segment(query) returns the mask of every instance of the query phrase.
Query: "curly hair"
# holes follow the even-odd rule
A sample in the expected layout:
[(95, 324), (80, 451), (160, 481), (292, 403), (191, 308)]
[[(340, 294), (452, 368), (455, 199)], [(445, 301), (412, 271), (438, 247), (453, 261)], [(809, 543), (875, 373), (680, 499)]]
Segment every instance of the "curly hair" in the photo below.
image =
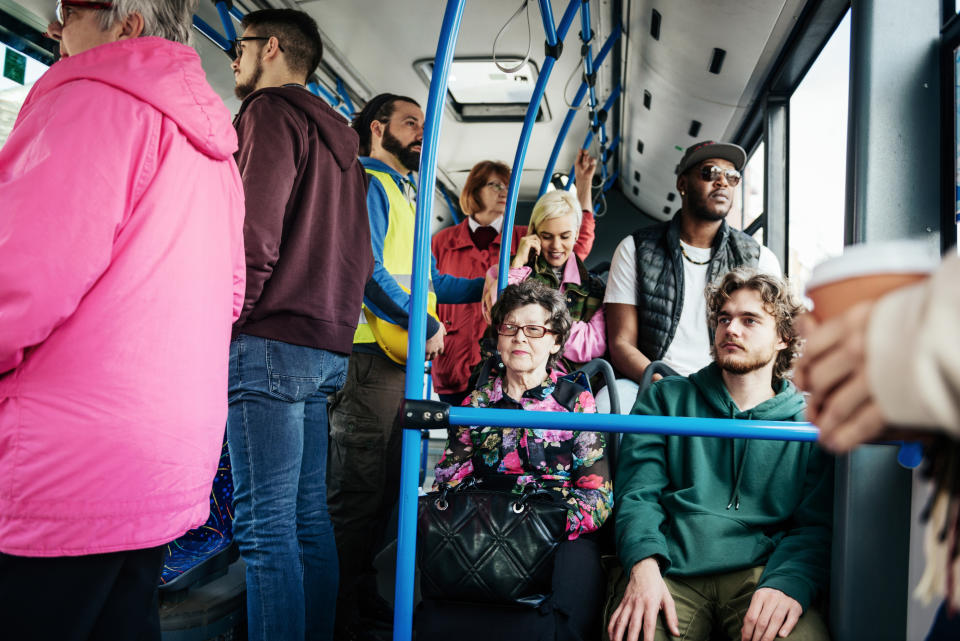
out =
[[(766, 311), (773, 316), (778, 334), (786, 346), (777, 354), (773, 372), (773, 380), (775, 384), (790, 376), (793, 363), (800, 354), (802, 340), (794, 323), (796, 316), (806, 310), (791, 292), (788, 284), (784, 279), (758, 272), (754, 269), (740, 267), (729, 272), (718, 283), (708, 286), (706, 292), (708, 312), (708, 323), (711, 333), (715, 332), (718, 325), (718, 316), (724, 305), (737, 290), (749, 289), (759, 293)], [(711, 344), (712, 355), (716, 360), (716, 346)]]
[(560, 349), (549, 357), (547, 363), (547, 370), (550, 371), (561, 357), (572, 326), (572, 321), (564, 299), (558, 291), (536, 280), (530, 279), (508, 286), (503, 290), (491, 311), (491, 327), (495, 333), (510, 312), (527, 305), (539, 305), (547, 311), (547, 326), (553, 332)]
[(511, 171), (507, 165), (498, 161), (485, 160), (475, 164), (469, 173), (459, 199), (460, 205), (464, 214), (470, 216), (484, 209), (480, 197), (480, 193), (492, 177), (502, 178), (505, 183), (509, 182)]

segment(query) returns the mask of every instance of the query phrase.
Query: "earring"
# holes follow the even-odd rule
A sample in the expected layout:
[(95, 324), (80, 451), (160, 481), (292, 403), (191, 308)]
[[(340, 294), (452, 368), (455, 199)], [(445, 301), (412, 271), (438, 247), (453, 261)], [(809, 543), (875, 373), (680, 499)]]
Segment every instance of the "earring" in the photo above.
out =
[(685, 196), (685, 192), (681, 190), (680, 192), (679, 190), (679, 194), (681, 195), (681, 197)]

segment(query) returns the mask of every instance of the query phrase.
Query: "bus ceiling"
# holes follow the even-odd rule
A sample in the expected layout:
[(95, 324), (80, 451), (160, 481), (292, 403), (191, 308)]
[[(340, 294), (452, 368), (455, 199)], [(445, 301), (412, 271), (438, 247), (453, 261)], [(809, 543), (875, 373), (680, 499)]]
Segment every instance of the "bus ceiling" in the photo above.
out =
[[(598, 111), (616, 91), (623, 93), (606, 114), (606, 142), (617, 146), (600, 173), (640, 211), (655, 219), (670, 217), (676, 208), (674, 168), (686, 146), (703, 139), (735, 140), (750, 151), (760, 139), (758, 113), (775, 77), (807, 68), (849, 4), (838, 0), (766, 0), (762, 2), (674, 0), (589, 0), (592, 56), (609, 40), (615, 40), (596, 72), (593, 88)], [(503, 87), (504, 76), (516, 87), (530, 89), (545, 61), (545, 34), (536, 0), (525, 9), (522, 0), (467, 2), (455, 53), (456, 60), (488, 63), (461, 66), (465, 78), (458, 101), (454, 87), (457, 71), (453, 71), (440, 144), (438, 176), (452, 191), (459, 192), (472, 165), (485, 158), (512, 162), (523, 115), (513, 92), (482, 102), (470, 97), (484, 94), (483, 79)], [(317, 71), (314, 90), (345, 116), (375, 94), (385, 91), (409, 95), (425, 104), (432, 58), (443, 15), (434, 0), (407, 0), (385, 3), (378, 0), (300, 4), (287, 0), (233, 0), (231, 26), (239, 31), (239, 16), (262, 7), (286, 7), (304, 9), (318, 21), (324, 40), (324, 59)], [(531, 202), (548, 182), (547, 167), (566, 174), (578, 149), (590, 135), (589, 95), (572, 119), (563, 146), (551, 154), (586, 69), (580, 18), (574, 21), (548, 84), (526, 156), (518, 198)], [(222, 50), (210, 37), (197, 32), (196, 43), (211, 84), (234, 111), (240, 105), (233, 95), (233, 76)], [(0, 1), (31, 12), (39, 25), (53, 18), (50, 0)], [(227, 32), (215, 2), (200, 0), (196, 17), (221, 34)], [(515, 74), (505, 74), (489, 65), (496, 41), (496, 55), (506, 64), (522, 62), (528, 50), (531, 59)], [(567, 0), (552, 0), (557, 24), (568, 5)], [(600, 136), (594, 135), (590, 145), (593, 155), (600, 155)], [(610, 38), (621, 27), (622, 37)]]

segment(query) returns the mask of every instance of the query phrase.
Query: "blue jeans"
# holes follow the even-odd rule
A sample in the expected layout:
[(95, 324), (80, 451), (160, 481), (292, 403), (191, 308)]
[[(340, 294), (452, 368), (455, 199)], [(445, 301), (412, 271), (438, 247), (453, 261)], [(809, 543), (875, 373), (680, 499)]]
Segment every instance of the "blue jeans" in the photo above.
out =
[(332, 639), (338, 580), (338, 559), (333, 529), (327, 508), (326, 467), (328, 452), (327, 398), (344, 384), (348, 359), (345, 355), (242, 334), (230, 345), (229, 404), (227, 431), (234, 478), (235, 533), (246, 568), (248, 631), (250, 641), (317, 639)]

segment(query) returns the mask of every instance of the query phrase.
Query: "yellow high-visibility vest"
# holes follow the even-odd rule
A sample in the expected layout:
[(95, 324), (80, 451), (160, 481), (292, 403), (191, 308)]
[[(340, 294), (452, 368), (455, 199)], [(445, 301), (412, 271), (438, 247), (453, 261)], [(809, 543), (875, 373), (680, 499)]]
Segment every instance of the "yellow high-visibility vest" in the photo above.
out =
[[(366, 169), (367, 173), (382, 184), (387, 196), (389, 207), (387, 232), (384, 240), (382, 261), (385, 268), (406, 292), (411, 292), (413, 247), (415, 223), (415, 210), (412, 204), (406, 199), (390, 174), (386, 172)], [(354, 343), (377, 343), (390, 358), (400, 364), (406, 363), (408, 335), (406, 329), (379, 318), (364, 305), (355, 334)], [(431, 282), (428, 294), (428, 312), (436, 319), (436, 297)]]

